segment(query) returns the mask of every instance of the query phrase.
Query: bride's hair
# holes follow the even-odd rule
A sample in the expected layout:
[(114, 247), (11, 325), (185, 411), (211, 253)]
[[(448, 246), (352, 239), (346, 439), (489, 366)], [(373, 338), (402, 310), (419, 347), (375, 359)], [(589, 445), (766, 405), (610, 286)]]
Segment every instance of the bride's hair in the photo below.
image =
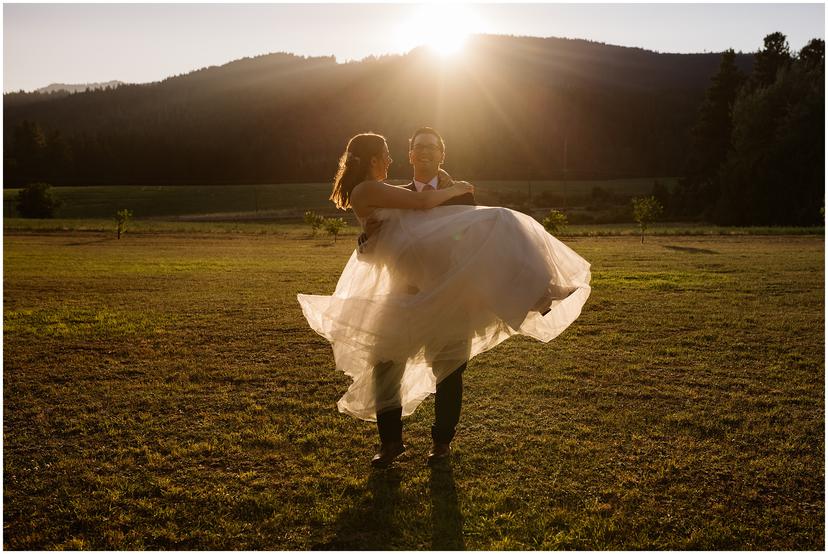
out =
[(350, 207), (350, 195), (356, 185), (366, 180), (371, 164), (372, 157), (382, 157), (384, 148), (386, 142), (384, 136), (373, 133), (363, 133), (355, 136), (350, 139), (345, 152), (340, 158), (338, 170), (335, 176), (330, 200), (334, 202), (337, 208), (345, 210)]

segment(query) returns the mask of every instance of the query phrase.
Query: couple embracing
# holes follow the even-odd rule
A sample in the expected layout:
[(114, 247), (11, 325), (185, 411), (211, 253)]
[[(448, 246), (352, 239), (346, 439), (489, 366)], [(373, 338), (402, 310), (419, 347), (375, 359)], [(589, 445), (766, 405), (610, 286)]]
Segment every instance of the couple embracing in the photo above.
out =
[(340, 411), (364, 420), (377, 422), (381, 446), (371, 463), (376, 467), (388, 467), (405, 449), (402, 438), (402, 417), (410, 415), (425, 398), (436, 392), (430, 463), (447, 459), (461, 411), (463, 374), (470, 359), (518, 333), (549, 342), (576, 320), (590, 293), (590, 265), (529, 216), (505, 208), (476, 206), (473, 186), (464, 181), (454, 181), (440, 167), (445, 158), (445, 145), (437, 130), (427, 127), (416, 130), (409, 141), (409, 161), (414, 169), (414, 180), (406, 188), (385, 183), (392, 160), (384, 137), (369, 132), (352, 137), (341, 159), (330, 198), (339, 209), (352, 209), (364, 231), (331, 296), (299, 295), (298, 299), (310, 327), (332, 343), (336, 367), (354, 380), (337, 405)]

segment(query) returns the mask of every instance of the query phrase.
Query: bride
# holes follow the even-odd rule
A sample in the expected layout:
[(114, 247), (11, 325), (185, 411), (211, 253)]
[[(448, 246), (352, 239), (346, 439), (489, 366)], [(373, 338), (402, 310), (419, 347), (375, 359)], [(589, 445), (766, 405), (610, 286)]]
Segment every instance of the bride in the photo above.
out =
[(410, 415), (425, 398), (435, 392), (437, 384), (468, 360), (518, 333), (547, 342), (563, 332), (578, 316), (589, 295), (590, 264), (552, 236), (530, 216), (504, 208), (477, 206), (439, 206), (454, 197), (473, 192), (473, 186), (461, 181), (441, 190), (417, 192), (384, 183), (392, 160), (384, 137), (369, 132), (352, 137), (342, 158), (330, 198), (339, 209), (352, 209), (363, 228), (379, 223), (378, 229), (349, 259), (332, 296), (297, 295), (309, 326), (332, 343), (336, 367), (354, 380), (337, 405), (340, 411), (366, 421), (376, 421), (377, 414), (401, 407), (403, 416)]

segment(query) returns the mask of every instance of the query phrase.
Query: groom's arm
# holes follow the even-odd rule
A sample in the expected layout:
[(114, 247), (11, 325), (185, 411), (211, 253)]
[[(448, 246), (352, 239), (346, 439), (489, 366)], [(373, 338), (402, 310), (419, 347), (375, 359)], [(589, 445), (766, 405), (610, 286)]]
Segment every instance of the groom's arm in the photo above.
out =
[(369, 218), (366, 222), (366, 226), (364, 234), (370, 237), (378, 231), (382, 225), (382, 221), (377, 220)]
[(370, 236), (378, 232), (382, 225), (381, 221), (376, 220), (369, 218), (366, 222), (365, 230), (357, 237), (357, 251), (361, 254), (366, 253), (366, 244)]
[(382, 221), (376, 220), (369, 217), (365, 224), (365, 230), (357, 237), (357, 251), (362, 254), (366, 252), (366, 243), (371, 236), (378, 232), (382, 225)]

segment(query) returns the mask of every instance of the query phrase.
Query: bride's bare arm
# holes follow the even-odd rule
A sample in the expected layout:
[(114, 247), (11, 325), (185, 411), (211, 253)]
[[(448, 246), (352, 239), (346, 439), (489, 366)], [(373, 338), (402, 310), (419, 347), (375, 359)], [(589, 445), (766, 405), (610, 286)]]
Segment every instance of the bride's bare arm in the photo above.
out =
[(350, 201), (355, 210), (363, 213), (371, 209), (384, 208), (411, 209), (429, 209), (444, 203), (452, 198), (466, 193), (473, 192), (473, 186), (465, 182), (457, 182), (451, 187), (434, 191), (417, 192), (376, 181), (365, 181), (354, 188), (351, 194)]

